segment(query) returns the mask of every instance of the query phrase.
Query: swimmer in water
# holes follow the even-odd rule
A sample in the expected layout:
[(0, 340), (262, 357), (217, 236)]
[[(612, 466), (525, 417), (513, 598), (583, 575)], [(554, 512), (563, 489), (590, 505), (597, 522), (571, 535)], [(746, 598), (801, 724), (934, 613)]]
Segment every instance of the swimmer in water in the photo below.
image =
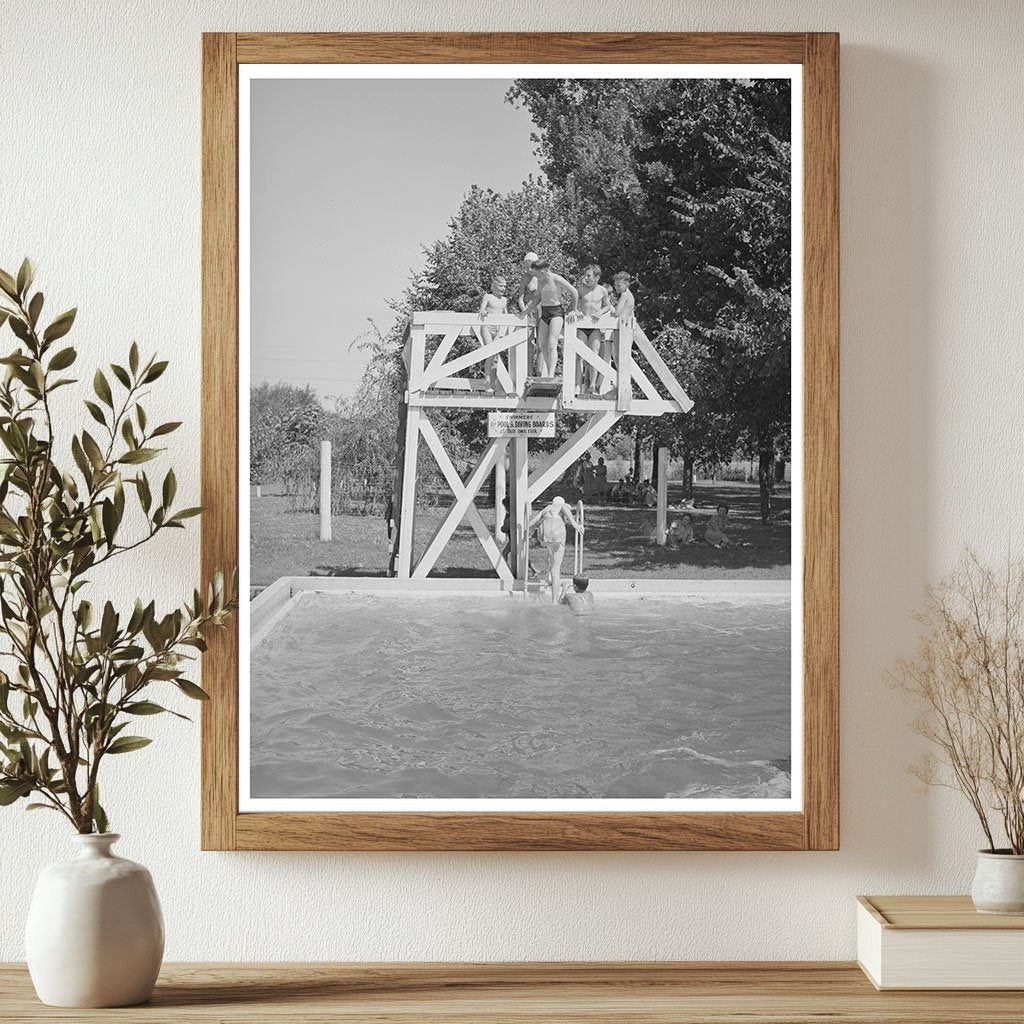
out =
[(588, 591), (589, 579), (580, 573), (573, 577), (572, 584), (572, 591), (567, 584), (562, 593), (559, 603), (568, 606), (574, 615), (582, 615), (594, 610), (594, 598), (592, 593)]
[(552, 499), (551, 503), (534, 515), (530, 521), (528, 529), (536, 529), (538, 541), (547, 549), (549, 557), (548, 581), (550, 586), (552, 603), (558, 603), (561, 577), (561, 564), (565, 549), (566, 535), (565, 524), (568, 523), (582, 535), (584, 531), (583, 527), (576, 521), (564, 499), (558, 496)]

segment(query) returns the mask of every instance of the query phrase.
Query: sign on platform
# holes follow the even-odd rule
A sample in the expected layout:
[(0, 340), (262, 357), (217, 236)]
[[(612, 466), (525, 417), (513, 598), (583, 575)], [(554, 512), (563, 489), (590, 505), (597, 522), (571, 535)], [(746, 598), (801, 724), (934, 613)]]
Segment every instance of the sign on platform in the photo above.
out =
[(550, 438), (555, 436), (555, 413), (535, 412), (507, 412), (500, 411), (488, 413), (488, 434), (489, 438), (502, 437), (541, 437)]

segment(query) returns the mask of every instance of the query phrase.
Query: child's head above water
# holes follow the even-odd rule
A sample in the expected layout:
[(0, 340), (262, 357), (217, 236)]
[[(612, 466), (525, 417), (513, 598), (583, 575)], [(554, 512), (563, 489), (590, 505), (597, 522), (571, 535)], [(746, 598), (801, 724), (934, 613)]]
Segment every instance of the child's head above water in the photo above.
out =
[(582, 593), (586, 591), (589, 585), (589, 579), (581, 573), (573, 576), (573, 584), (574, 590), (578, 593)]
[(728, 505), (724, 503), (717, 504), (716, 511), (723, 515), (727, 515), (729, 511)]

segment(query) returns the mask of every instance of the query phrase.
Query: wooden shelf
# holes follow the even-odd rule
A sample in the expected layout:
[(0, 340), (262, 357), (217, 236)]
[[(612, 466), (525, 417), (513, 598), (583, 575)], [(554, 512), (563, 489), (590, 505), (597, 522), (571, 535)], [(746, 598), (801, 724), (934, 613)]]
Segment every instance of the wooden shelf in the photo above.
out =
[(1024, 1018), (1024, 992), (877, 992), (853, 963), (737, 963), (433, 964), (167, 964), (151, 1004), (119, 1010), (61, 1010), (38, 1003), (23, 965), (0, 965), (0, 1019), (6, 1024), (46, 1021), (114, 1021), (130, 1024), (161, 1022), (276, 1022), (280, 1024), (325, 1024), (329, 1022), (434, 1022), (448, 1024), (607, 1022), (614, 1024), (759, 1024), (822, 1024), (973, 1024), (1019, 1024)]

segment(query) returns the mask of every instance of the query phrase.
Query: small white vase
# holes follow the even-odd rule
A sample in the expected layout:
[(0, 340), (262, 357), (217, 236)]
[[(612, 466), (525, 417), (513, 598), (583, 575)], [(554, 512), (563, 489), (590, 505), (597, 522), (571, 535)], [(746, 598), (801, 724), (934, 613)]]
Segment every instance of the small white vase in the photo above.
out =
[(982, 913), (1024, 915), (1024, 855), (1017, 855), (1007, 851), (978, 851), (978, 864), (971, 891), (972, 898), (976, 909)]
[(73, 836), (82, 848), (78, 856), (45, 868), (38, 878), (26, 924), (26, 956), (30, 974), (39, 999), (47, 1005), (82, 1008), (128, 1006), (146, 1001), (152, 993), (162, 962), (164, 939), (162, 914), (150, 873), (145, 867), (114, 855), (110, 847), (121, 837), (111, 833)]

